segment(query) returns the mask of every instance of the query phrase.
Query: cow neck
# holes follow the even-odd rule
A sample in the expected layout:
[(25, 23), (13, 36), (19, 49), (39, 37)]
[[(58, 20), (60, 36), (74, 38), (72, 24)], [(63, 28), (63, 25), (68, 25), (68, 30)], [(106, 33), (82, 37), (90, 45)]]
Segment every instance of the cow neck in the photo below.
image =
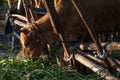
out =
[[(43, 39), (47, 41), (45, 42), (51, 43), (49, 44), (53, 43), (52, 39), (57, 39), (55, 38), (56, 36), (53, 31), (52, 26), (49, 19), (48, 13), (42, 17), (35, 22), (34, 24), (37, 25), (37, 26), (39, 30), (40, 34), (43, 34), (41, 35), (45, 38)], [(55, 6), (58, 8), (56, 8), (57, 12), (58, 13), (60, 9), (60, 3), (62, 2), (58, 2), (59, 5)]]
[[(52, 26), (49, 19), (48, 13), (42, 17), (35, 22), (35, 24), (37, 24), (39, 28), (42, 32), (46, 32), (47, 31), (52, 30)], [(59, 0), (55, 8), (58, 14), (58, 17), (60, 15), (61, 16), (64, 11), (63, 8), (66, 4), (67, 3), (71, 1), (65, 0)]]
[(41, 29), (41, 33), (43, 33), (47, 31), (51, 30), (51, 26), (48, 15), (47, 13), (46, 15), (42, 17), (35, 22), (35, 23), (38, 27), (40, 31)]

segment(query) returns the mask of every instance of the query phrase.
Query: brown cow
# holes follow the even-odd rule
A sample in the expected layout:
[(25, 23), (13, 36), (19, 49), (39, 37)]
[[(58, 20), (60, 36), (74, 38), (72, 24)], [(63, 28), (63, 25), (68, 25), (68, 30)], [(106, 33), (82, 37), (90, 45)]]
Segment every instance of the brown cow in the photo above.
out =
[[(24, 53), (18, 54), (17, 58), (19, 58), (22, 56), (30, 55), (30, 57), (35, 56), (39, 56), (43, 50), (46, 46), (46, 43), (50, 44), (50, 45), (57, 42), (59, 40), (55, 33), (53, 32), (49, 18), (48, 14), (47, 14), (35, 22), (35, 24), (31, 24), (26, 26), (22, 28), (21, 29), (22, 33), (21, 31), (20, 37), (22, 45), (22, 51), (23, 49)], [(95, 29), (97, 33), (104, 32), (112, 32), (116, 26), (120, 24), (120, 8), (119, 10), (120, 1), (118, 0), (98, 0), (100, 1), (94, 0), (90, 0), (84, 1), (86, 0), (79, 0), (82, 5), (84, 8)], [(84, 25), (79, 16), (77, 12), (73, 6), (71, 2), (71, 0), (59, 0), (56, 7), (55, 8), (58, 14), (60, 20), (61, 26), (64, 32), (66, 40), (70, 41), (81, 40), (82, 37), (85, 37), (82, 35), (86, 34), (85, 36), (88, 36), (84, 27)]]

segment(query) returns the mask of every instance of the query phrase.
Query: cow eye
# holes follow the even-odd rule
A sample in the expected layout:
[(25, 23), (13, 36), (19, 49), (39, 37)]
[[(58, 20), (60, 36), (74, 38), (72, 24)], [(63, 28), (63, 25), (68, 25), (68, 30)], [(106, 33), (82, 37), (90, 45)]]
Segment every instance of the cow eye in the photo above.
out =
[(24, 33), (29, 33), (29, 31), (30, 30), (24, 29), (23, 28), (19, 30), (19, 33), (23, 32)]

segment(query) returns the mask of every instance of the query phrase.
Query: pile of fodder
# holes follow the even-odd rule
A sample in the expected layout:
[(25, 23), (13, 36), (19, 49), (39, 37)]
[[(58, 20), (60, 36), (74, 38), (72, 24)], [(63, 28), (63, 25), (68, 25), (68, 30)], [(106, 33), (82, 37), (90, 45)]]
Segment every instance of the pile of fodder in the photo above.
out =
[(2, 59), (1, 57), (0, 62), (0, 80), (103, 80), (100, 77), (94, 74), (92, 75), (86, 75), (88, 76), (75, 72), (77, 71), (71, 70), (68, 66), (66, 67), (62, 67), (62, 68), (58, 66), (57, 65), (54, 61), (49, 61), (47, 60), (45, 61), (41, 59), (37, 60), (39, 61), (34, 62), (31, 60), (29, 58), (27, 62), (18, 61), (14, 58), (11, 58), (11, 57), (7, 59)]

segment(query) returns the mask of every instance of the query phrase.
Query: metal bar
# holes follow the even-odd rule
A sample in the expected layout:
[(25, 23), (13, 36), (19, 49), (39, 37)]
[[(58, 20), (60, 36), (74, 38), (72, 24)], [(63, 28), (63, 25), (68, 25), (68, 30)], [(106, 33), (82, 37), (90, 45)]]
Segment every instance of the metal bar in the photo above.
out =
[(34, 0), (28, 0), (28, 3), (30, 3), (29, 8), (28, 7), (31, 18), (31, 22), (35, 22), (35, 21), (37, 18), (35, 13), (33, 12), (32, 7), (36, 7), (33, 5), (35, 2)]
[(85, 12), (83, 8), (78, 0), (71, 0), (73, 4), (80, 16), (83, 22), (91, 37), (97, 46), (98, 52), (99, 55), (103, 57), (101, 58), (105, 58), (105, 54), (103, 53), (103, 49), (100, 43), (99, 44), (99, 40), (97, 36), (93, 26), (92, 25)]
[(17, 13), (20, 13), (22, 6), (22, 0), (18, 0), (17, 7)]
[(53, 31), (57, 34), (58, 34), (59, 37), (62, 43), (63, 49), (64, 47), (65, 55), (68, 57), (70, 57), (70, 53), (66, 44), (66, 42), (64, 36), (64, 35), (61, 28), (59, 19), (55, 9), (54, 6), (54, 2), (53, 3), (50, 1), (54, 1), (53, 0), (43, 0), (43, 2), (47, 11), (49, 15), (50, 21), (52, 25)]
[(23, 4), (25, 11), (26, 16), (28, 20), (27, 24), (28, 23), (29, 24), (31, 22), (30, 17), (30, 13), (29, 12), (27, 0), (23, 0)]
[(43, 14), (42, 15), (46, 14), (46, 12), (45, 8), (32, 8), (33, 12), (34, 10), (36, 14), (41, 14), (39, 15)]
[(8, 7), (11, 8), (12, 8), (12, 0), (7, 0), (8, 4)]
[(35, 22), (36, 18), (36, 14), (34, 14), (34, 13), (31, 9), (30, 7), (29, 10), (31, 17), (31, 22)]

